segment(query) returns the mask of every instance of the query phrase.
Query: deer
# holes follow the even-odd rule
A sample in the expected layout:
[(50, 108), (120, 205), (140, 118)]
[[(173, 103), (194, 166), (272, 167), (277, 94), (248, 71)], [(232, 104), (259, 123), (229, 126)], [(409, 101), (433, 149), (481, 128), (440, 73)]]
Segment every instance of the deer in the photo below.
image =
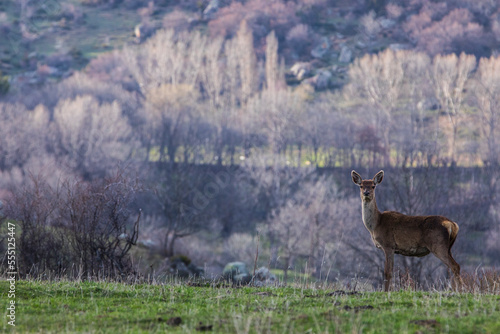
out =
[(432, 253), (452, 271), (455, 279), (460, 279), (460, 265), (456, 262), (451, 253), (451, 249), (456, 239), (459, 229), (458, 224), (447, 218), (439, 215), (423, 216), (411, 216), (393, 211), (380, 212), (376, 204), (375, 191), (376, 186), (382, 182), (384, 175), (384, 170), (380, 171), (371, 179), (364, 180), (354, 169), (351, 173), (352, 181), (360, 187), (360, 192), (362, 208), (362, 221), (369, 232), (376, 247), (383, 250), (385, 254), (384, 279), (384, 291), (388, 292), (393, 273), (394, 253), (406, 256), (422, 257)]

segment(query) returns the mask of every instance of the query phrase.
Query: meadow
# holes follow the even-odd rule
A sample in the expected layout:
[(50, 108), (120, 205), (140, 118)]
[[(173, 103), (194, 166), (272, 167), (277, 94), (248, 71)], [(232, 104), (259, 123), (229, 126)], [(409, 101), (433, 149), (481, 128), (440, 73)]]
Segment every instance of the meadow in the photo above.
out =
[(7, 324), (6, 312), (8, 284), (4, 279), (0, 284), (3, 314), (0, 328), (2, 332), (31, 333), (194, 333), (203, 332), (226, 333), (500, 333), (500, 296), (496, 294), (470, 293), (458, 293), (450, 290), (440, 291), (427, 291), (401, 290), (388, 293), (377, 291), (351, 291), (333, 288), (316, 288), (312, 285), (295, 285), (291, 287), (235, 287), (221, 283), (206, 283), (130, 284), (110, 282), (93, 282), (21, 280), (16, 283), (16, 328)]

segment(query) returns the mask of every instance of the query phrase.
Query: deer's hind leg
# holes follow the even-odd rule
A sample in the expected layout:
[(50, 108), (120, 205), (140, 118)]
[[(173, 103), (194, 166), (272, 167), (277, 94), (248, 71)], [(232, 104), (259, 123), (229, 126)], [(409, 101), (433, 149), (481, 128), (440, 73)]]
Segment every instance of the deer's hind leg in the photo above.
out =
[(451, 253), (451, 246), (447, 245), (444, 243), (440, 243), (430, 249), (432, 253), (446, 265), (452, 272), (454, 276), (454, 280), (460, 283), (462, 282), (460, 275), (460, 265), (456, 262)]

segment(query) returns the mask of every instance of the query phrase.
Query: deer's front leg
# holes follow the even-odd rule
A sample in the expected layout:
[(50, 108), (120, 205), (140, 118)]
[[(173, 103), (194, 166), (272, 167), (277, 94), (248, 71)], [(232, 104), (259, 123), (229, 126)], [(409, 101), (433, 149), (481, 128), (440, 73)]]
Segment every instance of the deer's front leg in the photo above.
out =
[(385, 259), (384, 278), (385, 287), (384, 285), (384, 291), (389, 291), (390, 284), (392, 277), (393, 272), (394, 256), (394, 249), (384, 248), (385, 255)]

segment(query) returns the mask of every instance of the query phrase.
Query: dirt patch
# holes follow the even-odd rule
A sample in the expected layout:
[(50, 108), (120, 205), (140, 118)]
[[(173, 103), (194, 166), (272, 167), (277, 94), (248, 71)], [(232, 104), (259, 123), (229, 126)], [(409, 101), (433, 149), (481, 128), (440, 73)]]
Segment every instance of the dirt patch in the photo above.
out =
[[(182, 319), (179, 317), (172, 317), (167, 320), (167, 324), (171, 326), (178, 326), (182, 323)], [(157, 319), (160, 321), (161, 321), (162, 318)]]
[(254, 295), (263, 296), (274, 296), (276, 295), (268, 291), (264, 291), (262, 292), (257, 292), (253, 293)]
[(354, 312), (358, 312), (362, 310), (370, 310), (375, 308), (371, 305), (364, 305), (353, 307), (346, 305), (343, 308), (344, 310), (349, 311), (353, 310)]
[(334, 296), (351, 295), (360, 295), (360, 293), (356, 291), (351, 291), (337, 290), (327, 294), (327, 296)]
[(196, 328), (197, 331), (212, 331), (213, 327), (213, 325), (209, 325), (203, 324), (201, 321), (198, 326)]
[(416, 320), (410, 321), (411, 324), (415, 324), (419, 326), (432, 327), (436, 327), (440, 325), (440, 324), (437, 320), (433, 319), (427, 319), (423, 320)]

